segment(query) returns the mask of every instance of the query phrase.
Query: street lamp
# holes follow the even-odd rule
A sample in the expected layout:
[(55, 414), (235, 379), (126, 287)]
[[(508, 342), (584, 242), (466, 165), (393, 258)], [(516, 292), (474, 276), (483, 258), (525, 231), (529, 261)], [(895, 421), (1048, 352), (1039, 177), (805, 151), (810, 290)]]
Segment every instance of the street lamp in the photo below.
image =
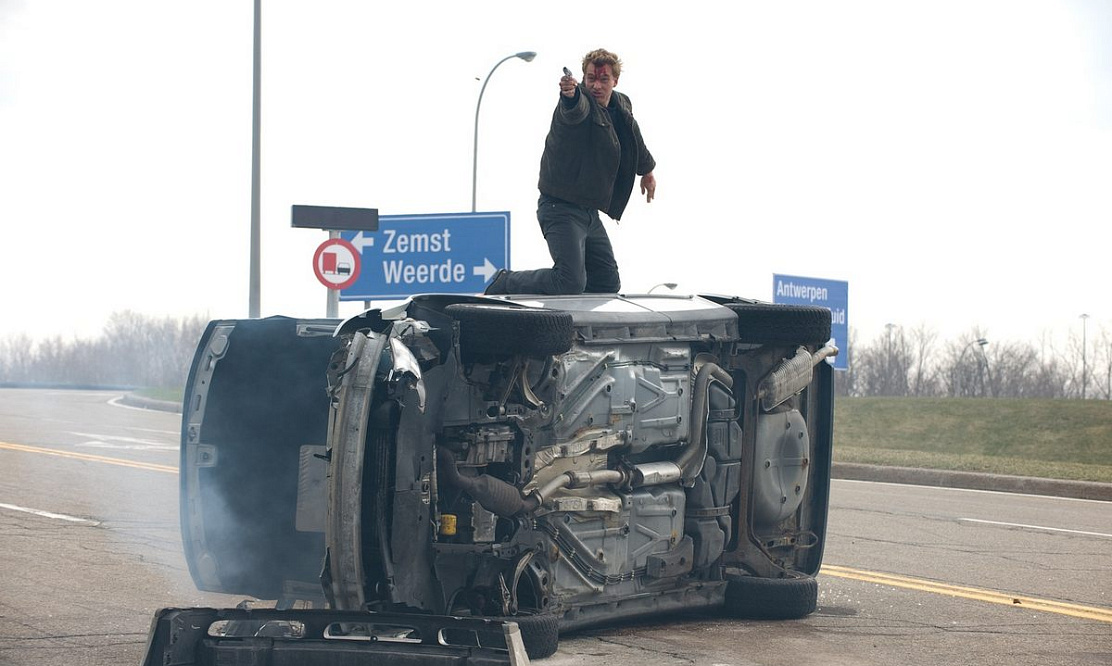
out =
[(670, 290), (674, 290), (678, 285), (677, 283), (661, 283), (655, 285), (649, 289), (647, 293), (651, 294), (654, 290), (660, 287), (664, 287)]
[(977, 338), (966, 345), (959, 356), (956, 370), (957, 374), (956, 389), (955, 394), (960, 397), (961, 393), (962, 362), (965, 354), (968, 349), (975, 344), (981, 346), (983, 355), (983, 348), (990, 342), (984, 338)]
[(1087, 362), (1086, 349), (1087, 345), (1086, 338), (1086, 323), (1089, 316), (1088, 314), (1081, 314), (1080, 317), (1082, 321), (1083, 328), (1082, 351), (1083, 366), (1082, 371), (1082, 379), (1081, 398), (1082, 400), (1086, 399), (1087, 377)]
[(474, 135), (473, 160), (472, 212), (476, 212), (477, 163), (478, 132), (479, 114), (483, 94), (488, 83), (495, 70), (503, 63), (514, 58), (518, 58), (528, 62), (532, 61), (536, 57), (536, 52), (528, 51), (526, 52), (520, 52), (506, 57), (499, 61), (491, 70), (484, 81), (478, 100), (476, 108)]

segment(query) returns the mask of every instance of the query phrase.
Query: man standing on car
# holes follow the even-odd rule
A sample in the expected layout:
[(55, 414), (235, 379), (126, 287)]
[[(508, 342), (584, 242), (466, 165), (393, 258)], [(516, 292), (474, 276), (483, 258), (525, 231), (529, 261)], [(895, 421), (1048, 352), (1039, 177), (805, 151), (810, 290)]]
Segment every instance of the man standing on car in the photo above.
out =
[(560, 82), (561, 96), (552, 119), (540, 165), (538, 219), (553, 261), (553, 268), (522, 271), (498, 271), (484, 294), (553, 294), (616, 293), (620, 288), (620, 277), (610, 241), (599, 215), (599, 210), (618, 221), (630, 198), (636, 174), (641, 176), (640, 190), (650, 204), (655, 194), (654, 159), (644, 143), (628, 97), (615, 90), (623, 65), (616, 54), (599, 48), (582, 58), (583, 84), (579, 84), (566, 68)]

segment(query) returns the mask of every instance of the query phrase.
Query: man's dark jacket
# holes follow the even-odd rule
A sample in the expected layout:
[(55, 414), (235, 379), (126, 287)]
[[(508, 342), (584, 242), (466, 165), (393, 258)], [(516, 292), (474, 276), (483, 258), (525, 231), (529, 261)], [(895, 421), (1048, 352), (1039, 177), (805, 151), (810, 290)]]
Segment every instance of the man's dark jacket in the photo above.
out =
[[(574, 98), (562, 97), (554, 112), (541, 161), (539, 187), (541, 193), (576, 204), (600, 210), (617, 221), (628, 203), (636, 175), (647, 174), (655, 169), (655, 161), (643, 141), (639, 127), (632, 114), (632, 105), (628, 97), (617, 91), (612, 92), (609, 113), (581, 84)], [(620, 149), (624, 143), (627, 153), (623, 161)], [(617, 128), (611, 118), (611, 113), (618, 117)], [(623, 134), (620, 144), (618, 131)]]

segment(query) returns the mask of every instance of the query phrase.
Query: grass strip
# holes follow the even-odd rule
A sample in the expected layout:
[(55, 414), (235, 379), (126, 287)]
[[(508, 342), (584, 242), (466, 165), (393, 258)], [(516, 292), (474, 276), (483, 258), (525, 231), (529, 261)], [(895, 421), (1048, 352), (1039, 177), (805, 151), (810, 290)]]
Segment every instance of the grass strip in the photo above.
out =
[(916, 398), (840, 398), (835, 401), (835, 461), (1015, 475), (1072, 480), (1112, 482), (1112, 402), (1067, 400)]
[(923, 451), (866, 448), (836, 445), (834, 456), (835, 462), (841, 462), (955, 471), (962, 471), (1052, 479), (1112, 483), (1112, 466), (1062, 462), (1051, 462), (1016, 458), (985, 456), (974, 454), (952, 454)]

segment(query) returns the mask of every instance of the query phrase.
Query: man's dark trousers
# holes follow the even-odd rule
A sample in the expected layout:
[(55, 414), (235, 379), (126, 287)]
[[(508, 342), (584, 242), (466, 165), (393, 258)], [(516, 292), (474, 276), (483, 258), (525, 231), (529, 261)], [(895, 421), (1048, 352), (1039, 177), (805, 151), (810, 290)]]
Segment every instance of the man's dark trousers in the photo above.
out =
[(510, 272), (505, 278), (504, 293), (527, 294), (617, 293), (620, 289), (620, 277), (610, 241), (597, 210), (577, 205), (542, 194), (538, 203), (538, 220), (554, 263), (553, 268)]

